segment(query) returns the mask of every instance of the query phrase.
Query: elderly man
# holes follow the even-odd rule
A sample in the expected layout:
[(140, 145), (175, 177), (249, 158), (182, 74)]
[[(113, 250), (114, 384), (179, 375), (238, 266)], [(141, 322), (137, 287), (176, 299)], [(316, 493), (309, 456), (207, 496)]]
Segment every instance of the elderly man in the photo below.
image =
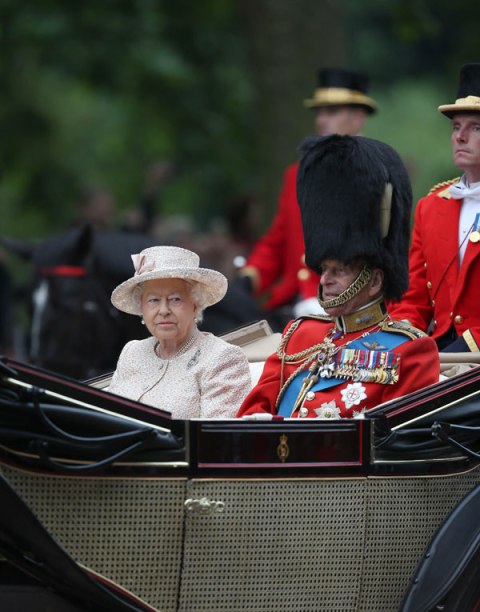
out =
[(455, 103), (441, 106), (437, 109), (451, 120), (452, 132), (452, 152), (455, 165), (463, 171), (463, 176), (436, 186), (417, 204), (409, 261), (409, 288), (401, 302), (391, 308), (392, 316), (407, 320), (421, 329), (429, 331), (441, 350), (449, 352), (467, 352), (480, 350), (480, 157), (480, 63), (464, 65), (461, 70), (459, 88)]
[(396, 152), (386, 144), (364, 137), (332, 136), (326, 138), (314, 138), (306, 142), (298, 173), (298, 194), (304, 231), (307, 264), (320, 275), (319, 302), (329, 316), (312, 315), (299, 318), (287, 326), (277, 352), (267, 360), (260, 380), (244, 401), (237, 415), (241, 416), (264, 412), (288, 417), (327, 418), (344, 418), (353, 417), (384, 402), (436, 382), (439, 375), (439, 358), (435, 341), (408, 324), (390, 319), (383, 300), (398, 300), (406, 289), (408, 280), (407, 260), (411, 190), (406, 170)]
[[(308, 312), (319, 312), (316, 294), (319, 277), (305, 266), (304, 253), (304, 242), (300, 214), (296, 194), (296, 185), (298, 162), (286, 168), (276, 213), (271, 225), (255, 246), (240, 274), (246, 279), (250, 279), (251, 286), (257, 296), (269, 295), (264, 307), (268, 310), (274, 310), (297, 301), (295, 308), (295, 316)], [(320, 137), (332, 134), (355, 135), (360, 133), (367, 117), (376, 111), (376, 103), (367, 95), (368, 87), (368, 78), (363, 74), (343, 69), (324, 69), (318, 73), (318, 86), (312, 97), (304, 101), (305, 106), (313, 110), (316, 132)]]

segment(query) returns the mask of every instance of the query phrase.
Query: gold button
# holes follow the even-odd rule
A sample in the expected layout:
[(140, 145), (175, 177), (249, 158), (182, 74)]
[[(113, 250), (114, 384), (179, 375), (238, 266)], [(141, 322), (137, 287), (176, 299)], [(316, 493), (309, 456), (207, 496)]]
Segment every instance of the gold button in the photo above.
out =
[(459, 324), (463, 323), (463, 317), (460, 315), (456, 315), (454, 319), (455, 324)]
[(301, 407), (299, 411), (299, 417), (302, 418), (306, 418), (308, 415), (308, 409), (304, 407)]
[(431, 303), (432, 307), (436, 306), (435, 305), (435, 300), (432, 300)]
[(307, 392), (305, 399), (309, 401), (313, 400), (315, 397), (315, 392), (311, 391)]
[(301, 280), (306, 280), (309, 278), (310, 274), (310, 273), (307, 269), (303, 268), (299, 270), (297, 275), (300, 281)]
[(453, 318), (453, 312), (450, 312), (449, 315), (450, 318)]
[(432, 285), (432, 284), (429, 280), (427, 283), (427, 288), (430, 289), (431, 289)]
[(424, 268), (427, 268), (427, 262), (424, 262)]

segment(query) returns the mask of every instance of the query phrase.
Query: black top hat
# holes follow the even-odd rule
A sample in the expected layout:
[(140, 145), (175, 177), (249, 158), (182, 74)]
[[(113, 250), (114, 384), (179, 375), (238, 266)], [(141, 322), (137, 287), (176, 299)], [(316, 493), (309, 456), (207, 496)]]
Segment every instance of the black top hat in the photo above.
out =
[(344, 69), (336, 69), (330, 68), (318, 71), (317, 86), (312, 98), (304, 100), (304, 105), (309, 108), (314, 108), (322, 106), (335, 106), (339, 105), (358, 106), (363, 107), (370, 114), (374, 113), (377, 108), (376, 104), (373, 99), (366, 95), (369, 85), (368, 75)]
[(439, 105), (438, 110), (450, 118), (456, 113), (469, 112), (480, 112), (480, 63), (470, 63), (465, 65), (461, 68), (459, 85), (457, 94), (457, 98), (454, 104)]
[(387, 299), (398, 300), (408, 287), (408, 254), (412, 197), (411, 184), (405, 167), (397, 152), (385, 143), (365, 137), (332, 135), (325, 137), (311, 137), (304, 142), (297, 178), (297, 196), (301, 211), (305, 243), (305, 256), (307, 265), (319, 273), (323, 259), (332, 258), (347, 263), (360, 259), (364, 260), (372, 267), (382, 268), (384, 275), (384, 294)]

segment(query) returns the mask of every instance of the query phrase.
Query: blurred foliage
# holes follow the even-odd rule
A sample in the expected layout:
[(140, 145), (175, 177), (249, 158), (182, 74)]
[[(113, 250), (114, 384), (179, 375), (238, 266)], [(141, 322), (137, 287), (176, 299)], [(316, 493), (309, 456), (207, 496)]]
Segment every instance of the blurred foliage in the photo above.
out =
[[(137, 204), (143, 190), (146, 170), (153, 161), (167, 159), (175, 164), (176, 172), (159, 204), (164, 212), (187, 212), (205, 223), (238, 194), (254, 191), (256, 178), (265, 169), (254, 160), (259, 136), (255, 121), (255, 90), (249, 58), (252, 42), (242, 20), (241, 0), (109, 0), (66, 3), (53, 0), (0, 0), (0, 123), (3, 135), (0, 140), (2, 233), (23, 237), (38, 237), (67, 227), (73, 220), (80, 195), (85, 186), (100, 185), (112, 190), (122, 212)], [(380, 114), (369, 122), (366, 134), (382, 139), (397, 147), (411, 169), (417, 198), (437, 181), (456, 175), (450, 160), (448, 121), (435, 111), (438, 104), (454, 100), (459, 66), (464, 62), (480, 60), (477, 31), (480, 20), (480, 5), (460, 0), (453, 5), (445, 0), (332, 0), (323, 6), (342, 5), (347, 56), (352, 67), (366, 71), (372, 76), (372, 94), (380, 104)], [(298, 36), (313, 25), (307, 10), (297, 22)], [(302, 114), (301, 100), (312, 91), (298, 91), (298, 112)], [(293, 159), (293, 151), (283, 151), (285, 163)], [(274, 197), (264, 205), (274, 210)], [(275, 0), (277, 6), (291, 0)]]
[(480, 18), (480, 6), (464, 0), (458, 0), (454, 5), (446, 0), (391, 0), (387, 4), (382, 0), (365, 0), (360, 3), (353, 0), (346, 0), (345, 4), (348, 17), (349, 56), (354, 58), (354, 67), (371, 75), (372, 94), (379, 104), (379, 113), (367, 123), (365, 134), (388, 142), (400, 152), (410, 172), (415, 200), (428, 192), (432, 186), (441, 181), (457, 176), (461, 173), (452, 163), (450, 144), (450, 122), (436, 110), (438, 105), (455, 101), (460, 67), (463, 63), (480, 61), (480, 45), (477, 34)]
[(480, 49), (478, 38), (478, 29), (480, 22), (480, 5), (466, 0), (457, 0), (454, 4), (449, 0), (385, 0), (344, 0), (348, 23), (349, 54), (356, 66), (369, 72), (380, 86), (391, 85), (403, 79), (421, 78), (439, 83), (446, 88), (447, 93), (455, 93), (459, 67), (462, 63), (479, 61)]
[(422, 80), (402, 80), (374, 97), (379, 104), (379, 113), (367, 122), (365, 135), (382, 140), (393, 146), (400, 153), (411, 177), (415, 202), (429, 191), (436, 183), (459, 175), (459, 170), (453, 166), (450, 149), (450, 123), (444, 116), (436, 111), (437, 105), (450, 100), (440, 88)]
[(112, 190), (122, 209), (137, 204), (148, 165), (155, 160), (168, 159), (176, 163), (176, 178), (165, 198), (166, 209), (211, 214), (230, 193), (244, 188), (244, 177), (248, 174), (247, 113), (250, 91), (244, 76), (246, 71), (244, 50), (236, 21), (234, 3), (215, 0), (192, 3), (187, 0), (151, 0), (66, 3), (44, 0), (31, 0), (20, 5), (12, 0), (0, 0), (0, 122), (2, 127), (0, 200), (2, 209), (2, 231), (25, 237), (60, 229), (72, 222), (79, 195), (86, 186), (102, 185)]

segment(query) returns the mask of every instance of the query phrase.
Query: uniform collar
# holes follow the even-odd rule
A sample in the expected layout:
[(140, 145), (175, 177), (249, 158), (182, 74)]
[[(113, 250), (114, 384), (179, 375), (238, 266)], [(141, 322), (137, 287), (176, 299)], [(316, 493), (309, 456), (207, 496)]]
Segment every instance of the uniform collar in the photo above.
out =
[(379, 323), (386, 317), (387, 313), (386, 305), (382, 297), (362, 307), (353, 313), (348, 314), (344, 316), (335, 318), (335, 326), (344, 333), (349, 333), (363, 330)]

